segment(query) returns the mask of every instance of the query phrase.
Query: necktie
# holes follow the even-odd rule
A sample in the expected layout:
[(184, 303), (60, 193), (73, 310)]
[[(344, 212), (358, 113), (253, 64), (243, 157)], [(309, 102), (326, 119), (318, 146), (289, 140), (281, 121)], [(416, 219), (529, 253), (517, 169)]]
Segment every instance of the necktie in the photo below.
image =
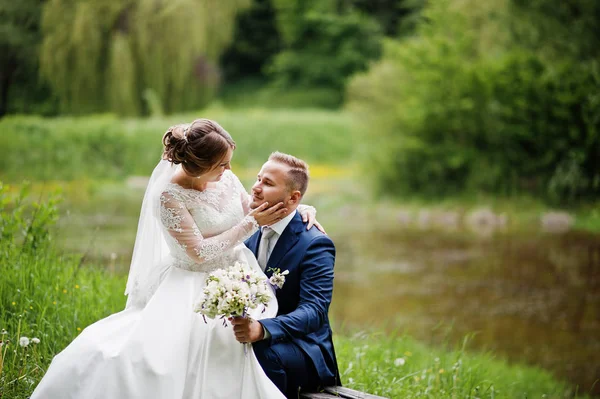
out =
[(268, 259), (269, 246), (270, 242), (269, 241), (271, 237), (275, 234), (274, 230), (268, 227), (264, 227), (262, 231), (262, 235), (259, 247), (258, 255), (257, 260), (262, 270), (264, 271), (266, 267)]

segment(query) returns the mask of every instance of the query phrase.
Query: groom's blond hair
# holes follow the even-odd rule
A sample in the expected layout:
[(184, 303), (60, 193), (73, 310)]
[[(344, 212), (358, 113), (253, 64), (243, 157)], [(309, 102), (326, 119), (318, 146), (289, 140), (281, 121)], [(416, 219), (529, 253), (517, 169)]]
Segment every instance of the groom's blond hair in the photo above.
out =
[(291, 155), (276, 151), (270, 155), (269, 160), (281, 163), (287, 165), (289, 168), (288, 173), (288, 187), (293, 191), (298, 190), (303, 197), (308, 187), (309, 175), (309, 165), (304, 161)]

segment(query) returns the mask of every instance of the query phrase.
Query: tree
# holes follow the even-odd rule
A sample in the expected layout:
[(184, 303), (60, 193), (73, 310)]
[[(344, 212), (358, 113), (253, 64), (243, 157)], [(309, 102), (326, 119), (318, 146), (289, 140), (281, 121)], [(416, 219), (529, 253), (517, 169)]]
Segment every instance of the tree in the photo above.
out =
[(600, 2), (593, 0), (573, 0), (561, 2), (557, 2), (550, 0), (513, 0), (512, 3), (514, 16), (511, 27), (515, 40), (532, 51), (540, 52), (548, 59), (569, 56), (585, 62), (596, 59), (600, 56)]
[(276, 56), (269, 69), (277, 84), (283, 87), (328, 87), (343, 92), (346, 81), (354, 73), (366, 70), (370, 61), (379, 57), (381, 53), (381, 38), (378, 25), (371, 19), (352, 12), (339, 15), (332, 13), (321, 13), (312, 11), (302, 16), (302, 22), (295, 31), (295, 36), (289, 40), (287, 48)]
[(50, 0), (44, 7), (42, 26), (44, 37), (41, 52), (41, 72), (59, 97), (63, 111), (73, 113), (84, 113), (111, 110), (120, 114), (133, 115), (147, 112), (144, 93), (152, 93), (166, 112), (183, 111), (201, 107), (211, 99), (219, 80), (217, 61), (232, 38), (235, 16), (250, 4), (250, 0), (234, 0), (223, 2), (208, 0), (182, 0), (175, 2), (164, 0)]
[(42, 0), (23, 0), (19, 1), (1, 0), (0, 5), (0, 116), (10, 111), (11, 103), (14, 111), (27, 111), (34, 104), (46, 100), (50, 97), (48, 90), (38, 78), (38, 58), (37, 54), (41, 40), (40, 25)]
[(326, 89), (332, 92), (338, 105), (343, 102), (346, 83), (349, 77), (358, 72), (366, 70), (371, 60), (377, 59), (381, 53), (381, 43), (382, 35), (379, 25), (370, 17), (357, 12), (352, 7), (346, 7), (334, 1), (302, 0), (275, 0), (278, 24), (284, 43), (284, 49), (275, 56), (271, 64), (267, 66), (267, 70), (275, 86), (281, 89), (294, 88)]
[(350, 6), (367, 14), (375, 18), (380, 24), (385, 35), (391, 37), (396, 37), (413, 32), (419, 19), (420, 12), (425, 5), (426, 0), (347, 0), (342, 3)]
[(269, 63), (272, 59), (282, 48), (282, 41), (275, 22), (276, 15), (271, 0), (254, 0), (252, 6), (238, 15), (234, 37), (232, 43), (222, 56), (220, 64), (226, 80), (233, 81), (252, 76), (263, 76), (263, 66)]

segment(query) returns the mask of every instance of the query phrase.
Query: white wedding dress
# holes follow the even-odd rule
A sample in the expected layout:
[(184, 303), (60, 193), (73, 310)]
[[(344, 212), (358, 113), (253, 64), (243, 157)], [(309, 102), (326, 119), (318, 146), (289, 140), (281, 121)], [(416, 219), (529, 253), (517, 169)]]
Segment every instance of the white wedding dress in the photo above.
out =
[[(160, 274), (147, 297), (134, 295), (137, 286), (146, 283), (143, 279), (133, 281), (127, 308), (89, 326), (64, 350), (54, 358), (46, 374), (33, 393), (31, 399), (184, 399), (285, 398), (268, 378), (260, 366), (250, 344), (246, 354), (243, 345), (236, 341), (231, 326), (224, 327), (222, 320), (206, 320), (192, 310), (201, 296), (207, 274), (213, 270), (230, 266), (237, 260), (243, 260), (252, 267), (260, 269), (253, 255), (242, 242), (258, 228), (254, 218), (247, 216), (249, 200), (247, 193), (233, 172), (226, 171), (220, 181), (213, 187), (201, 192), (170, 183), (165, 185), (160, 198), (160, 220), (164, 228), (164, 239), (169, 249), (169, 256), (158, 269)], [(277, 310), (275, 297), (266, 308), (260, 307), (251, 313), (251, 318), (275, 317)], [(155, 248), (141, 248), (144, 255)]]

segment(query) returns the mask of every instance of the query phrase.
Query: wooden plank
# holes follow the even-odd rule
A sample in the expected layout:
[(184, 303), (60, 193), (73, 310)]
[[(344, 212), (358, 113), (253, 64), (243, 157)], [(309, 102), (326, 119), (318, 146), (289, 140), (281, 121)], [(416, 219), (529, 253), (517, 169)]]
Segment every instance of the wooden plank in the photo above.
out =
[(301, 393), (300, 396), (301, 399), (339, 399), (339, 397), (338, 396), (334, 396), (326, 393)]
[(325, 387), (324, 391), (333, 395), (338, 398), (340, 397), (348, 399), (389, 399), (383, 397), (370, 394), (358, 391), (343, 387), (337, 386), (333, 386), (331, 387)]

